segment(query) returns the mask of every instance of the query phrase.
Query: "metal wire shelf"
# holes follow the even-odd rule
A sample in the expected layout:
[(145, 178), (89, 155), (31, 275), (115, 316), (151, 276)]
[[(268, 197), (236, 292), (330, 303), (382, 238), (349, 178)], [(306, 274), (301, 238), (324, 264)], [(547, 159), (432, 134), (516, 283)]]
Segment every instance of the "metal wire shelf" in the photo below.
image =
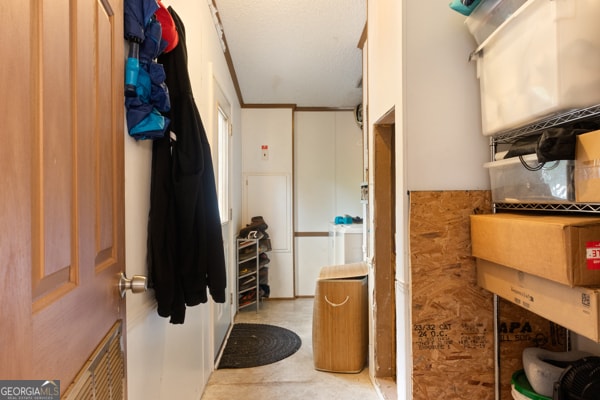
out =
[(573, 122), (577, 122), (596, 118), (600, 118), (600, 105), (595, 105), (587, 108), (572, 110), (551, 116), (526, 126), (501, 132), (493, 135), (493, 140), (497, 143), (507, 143), (517, 138), (525, 136), (553, 127)]
[[(569, 123), (584, 121), (589, 120), (600, 119), (600, 104), (585, 108), (573, 110), (551, 116), (540, 120), (526, 126), (501, 132), (491, 137), (492, 153), (495, 153), (497, 144), (513, 142), (517, 138), (533, 134), (549, 128)], [(599, 213), (600, 213), (600, 203), (505, 203), (500, 202), (492, 204), (496, 210), (533, 211), (558, 212)]]
[(600, 212), (600, 203), (494, 203), (494, 207), (498, 210), (530, 211), (562, 212), (571, 212), (594, 213)]

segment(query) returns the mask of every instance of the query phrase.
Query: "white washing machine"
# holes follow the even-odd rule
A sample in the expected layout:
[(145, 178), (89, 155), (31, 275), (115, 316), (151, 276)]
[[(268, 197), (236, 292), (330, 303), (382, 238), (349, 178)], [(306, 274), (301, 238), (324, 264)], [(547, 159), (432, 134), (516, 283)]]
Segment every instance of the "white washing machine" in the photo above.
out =
[(363, 251), (362, 247), (363, 241), (363, 224), (338, 224), (330, 223), (329, 236), (330, 240), (329, 257), (329, 265), (339, 265), (363, 261)]

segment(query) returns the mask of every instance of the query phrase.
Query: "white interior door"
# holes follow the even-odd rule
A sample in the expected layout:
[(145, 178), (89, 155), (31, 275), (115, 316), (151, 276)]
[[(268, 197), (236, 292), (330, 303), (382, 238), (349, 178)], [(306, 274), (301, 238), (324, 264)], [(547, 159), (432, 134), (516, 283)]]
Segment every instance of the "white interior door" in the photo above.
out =
[(268, 280), (270, 288), (270, 298), (290, 298), (294, 296), (293, 273), (291, 194), (291, 178), (289, 174), (245, 174), (244, 179), (246, 186), (244, 193), (243, 220), (249, 222), (253, 216), (262, 216), (268, 225), (267, 232), (271, 241), (272, 250), (268, 254), (270, 259)]

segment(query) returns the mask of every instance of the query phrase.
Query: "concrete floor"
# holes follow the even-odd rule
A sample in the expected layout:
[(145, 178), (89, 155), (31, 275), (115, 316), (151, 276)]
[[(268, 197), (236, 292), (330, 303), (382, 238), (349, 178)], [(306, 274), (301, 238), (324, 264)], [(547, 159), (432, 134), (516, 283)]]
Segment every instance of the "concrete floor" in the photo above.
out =
[(298, 399), (349, 400), (379, 400), (380, 398), (369, 377), (368, 368), (357, 374), (342, 374), (317, 371), (313, 368), (312, 347), (312, 326), (313, 298), (303, 298), (294, 300), (268, 300), (263, 302), (258, 313), (254, 307), (240, 311), (236, 317), (235, 322), (274, 324), (292, 330), (302, 338), (302, 346), (295, 354), (281, 361), (260, 367), (241, 369), (227, 369), (215, 370), (208, 381), (202, 400), (248, 399), (253, 400), (294, 400)]

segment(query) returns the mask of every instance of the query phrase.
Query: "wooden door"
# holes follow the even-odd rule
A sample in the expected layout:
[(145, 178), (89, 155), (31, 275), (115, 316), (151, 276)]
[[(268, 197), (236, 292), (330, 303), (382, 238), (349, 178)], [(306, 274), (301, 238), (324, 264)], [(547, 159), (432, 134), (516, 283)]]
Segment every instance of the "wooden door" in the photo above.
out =
[(123, 110), (123, 39), (122, 0), (30, 0), (0, 2), (0, 55), (0, 92), (3, 97), (0, 109), (0, 296), (0, 379), (44, 379), (61, 381), (61, 393), (66, 390), (95, 348), (124, 314), (124, 305), (116, 289), (118, 273), (124, 270)]

